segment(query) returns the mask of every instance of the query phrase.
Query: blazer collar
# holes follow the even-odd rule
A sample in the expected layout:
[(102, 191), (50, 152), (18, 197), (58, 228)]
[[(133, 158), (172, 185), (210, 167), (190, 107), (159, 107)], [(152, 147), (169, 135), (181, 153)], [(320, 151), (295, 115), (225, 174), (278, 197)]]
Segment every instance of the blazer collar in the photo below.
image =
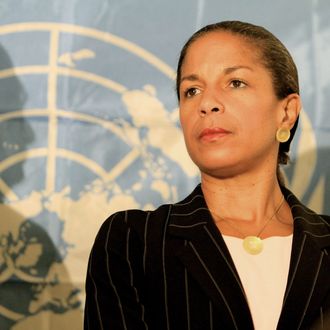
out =
[(329, 293), (330, 285), (329, 277), (330, 271), (330, 260), (327, 250), (330, 246), (330, 227), (329, 222), (306, 207), (288, 190), (284, 188), (282, 190), (291, 209), (294, 221), (294, 231), (289, 272), (286, 291), (284, 299), (282, 312), (278, 325), (278, 329), (305, 328), (318, 313), (322, 302)]
[(168, 228), (168, 234), (177, 240), (172, 240), (173, 253), (177, 255), (186, 267), (191, 276), (196, 280), (213, 302), (225, 321), (224, 325), (226, 329), (253, 329), (253, 324), (244, 290), (232, 259), (224, 241), (212, 219), (211, 215), (207, 207), (200, 185), (198, 185), (194, 191), (183, 201), (173, 206)]
[[(225, 315), (228, 329), (235, 328), (253, 329), (253, 324), (243, 287), (233, 261), (225, 243), (216, 226), (207, 207), (200, 184), (188, 197), (179, 203), (173, 205), (168, 228), (168, 234), (178, 239), (173, 245), (173, 251), (185, 265), (190, 273), (205, 291), (216, 306), (221, 306), (221, 312)], [(329, 256), (326, 250), (330, 245), (330, 230), (329, 223), (299, 202), (297, 198), (286, 188), (282, 188), (283, 193), (291, 209), (294, 220), (294, 230), (290, 264), (286, 291), (282, 310), (277, 329), (286, 329), (297, 328), (309, 322), (315, 315), (322, 301), (329, 292), (329, 282), (330, 266)]]

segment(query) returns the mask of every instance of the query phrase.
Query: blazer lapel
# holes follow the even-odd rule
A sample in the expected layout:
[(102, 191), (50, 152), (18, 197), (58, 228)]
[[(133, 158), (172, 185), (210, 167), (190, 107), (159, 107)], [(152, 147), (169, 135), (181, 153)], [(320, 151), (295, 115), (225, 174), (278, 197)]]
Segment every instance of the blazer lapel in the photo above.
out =
[(208, 296), (213, 301), (215, 308), (220, 309), (226, 324), (226, 328), (253, 329), (253, 324), (252, 319), (242, 285), (229, 252), (219, 232), (212, 219), (205, 202), (200, 186), (198, 186), (193, 193), (182, 202), (174, 205), (172, 212), (168, 229), (168, 235), (173, 236), (172, 245), (173, 253), (177, 255), (190, 273), (200, 285)]
[(319, 216), (304, 206), (297, 200), (295, 196), (285, 189), (284, 193), (291, 208), (294, 220), (294, 232), (290, 266), (286, 291), (284, 299), (282, 312), (279, 321), (277, 329), (294, 329), (305, 328), (314, 319), (318, 317), (320, 308), (324, 299), (329, 292), (330, 280), (330, 262), (327, 250), (330, 246), (330, 234), (329, 225)]

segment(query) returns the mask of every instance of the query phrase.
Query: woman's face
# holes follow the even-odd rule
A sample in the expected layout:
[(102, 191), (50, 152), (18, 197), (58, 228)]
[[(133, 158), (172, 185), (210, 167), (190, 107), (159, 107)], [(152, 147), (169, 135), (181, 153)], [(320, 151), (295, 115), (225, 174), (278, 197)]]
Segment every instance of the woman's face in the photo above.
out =
[(280, 127), (285, 114), (284, 100), (278, 100), (275, 95), (270, 72), (262, 65), (256, 48), (241, 37), (227, 32), (210, 32), (192, 43), (189, 47), (181, 69), (180, 98), (180, 119), (188, 152), (193, 160), (202, 172), (219, 176), (231, 176), (267, 164), (276, 167), (278, 150), (278, 144), (275, 139), (276, 130)]

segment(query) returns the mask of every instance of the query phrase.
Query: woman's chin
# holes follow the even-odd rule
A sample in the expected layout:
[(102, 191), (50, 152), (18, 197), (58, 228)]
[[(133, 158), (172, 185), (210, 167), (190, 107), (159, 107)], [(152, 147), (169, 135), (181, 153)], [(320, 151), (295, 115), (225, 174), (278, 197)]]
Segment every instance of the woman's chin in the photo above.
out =
[(228, 159), (220, 161), (218, 159), (205, 161), (205, 159), (202, 160), (204, 161), (196, 162), (195, 163), (201, 172), (202, 173), (218, 177), (230, 177), (234, 175), (235, 175), (235, 173), (239, 172), (239, 168), (243, 168), (242, 167), (241, 165), (240, 167), (238, 162), (231, 161), (233, 162), (228, 161)]

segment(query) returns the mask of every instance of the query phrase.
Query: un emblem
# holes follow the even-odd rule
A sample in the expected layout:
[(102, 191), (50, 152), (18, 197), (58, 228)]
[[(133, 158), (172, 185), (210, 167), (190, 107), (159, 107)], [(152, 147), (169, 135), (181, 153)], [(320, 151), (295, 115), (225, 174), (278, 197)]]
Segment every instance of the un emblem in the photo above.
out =
[(186, 152), (180, 131), (174, 93), (169, 89), (165, 91), (159, 86), (173, 86), (174, 71), (162, 61), (137, 45), (108, 33), (72, 25), (49, 23), (11, 24), (0, 28), (1, 59), (0, 76), (1, 97), (0, 102), (0, 174), (1, 222), (0, 245), (0, 329), (81, 329), (84, 283), (88, 255), (95, 235), (101, 223), (110, 213), (127, 208), (151, 209), (160, 204), (179, 199), (178, 186), (185, 186), (190, 178), (190, 190), (197, 173)]
[[(72, 25), (49, 23), (23, 23), (0, 27), (0, 192), (0, 329), (82, 329), (83, 290), (88, 256), (95, 235), (101, 223), (109, 214), (121, 209), (135, 208), (151, 209), (160, 204), (181, 199), (178, 187), (183, 191), (189, 192), (197, 181), (198, 172), (187, 155), (179, 127), (174, 92), (161, 86), (173, 86), (174, 71), (162, 61), (142, 48), (126, 40), (105, 32)], [(291, 188), (304, 194), (314, 170), (317, 156), (315, 151), (307, 164), (298, 161), (286, 178)], [(307, 115), (302, 113), (302, 129), (296, 147), (298, 153), (315, 148), (315, 138)], [(320, 200), (324, 187), (321, 179), (310, 203)], [(306, 181), (298, 179), (305, 175)]]

